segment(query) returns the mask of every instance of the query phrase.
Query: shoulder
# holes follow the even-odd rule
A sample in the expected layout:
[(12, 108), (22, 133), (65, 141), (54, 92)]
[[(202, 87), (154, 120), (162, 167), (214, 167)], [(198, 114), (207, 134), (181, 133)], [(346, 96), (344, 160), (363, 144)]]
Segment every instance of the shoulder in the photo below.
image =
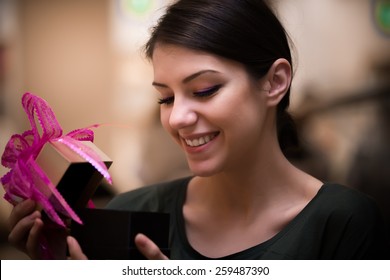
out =
[(376, 228), (383, 223), (383, 217), (377, 203), (369, 196), (355, 189), (338, 184), (332, 183), (325, 183), (314, 200), (316, 200), (312, 208), (312, 215), (319, 221), (326, 224), (327, 226), (338, 230), (347, 229), (365, 232), (369, 232)]
[(387, 253), (384, 249), (387, 245), (387, 238), (385, 232), (383, 216), (376, 202), (369, 196), (357, 190), (337, 184), (326, 183), (319, 192), (319, 201), (317, 210), (320, 209), (319, 214), (315, 216), (324, 229), (323, 233), (327, 233), (325, 238), (328, 252), (333, 245), (337, 245), (335, 250), (331, 253), (332, 258), (347, 258), (374, 259), (383, 258)]
[(342, 185), (334, 183), (325, 183), (320, 190), (318, 195), (320, 204), (335, 211), (344, 212), (351, 214), (368, 215), (372, 214), (376, 215), (378, 210), (376, 203), (372, 198), (365, 194), (359, 191), (349, 187)]
[(141, 187), (118, 195), (111, 200), (107, 205), (106, 208), (110, 209), (134, 211), (159, 211), (166, 212), (168, 211), (167, 207), (171, 206), (180, 195), (185, 195), (186, 187), (191, 178), (187, 177), (166, 182), (158, 183)]

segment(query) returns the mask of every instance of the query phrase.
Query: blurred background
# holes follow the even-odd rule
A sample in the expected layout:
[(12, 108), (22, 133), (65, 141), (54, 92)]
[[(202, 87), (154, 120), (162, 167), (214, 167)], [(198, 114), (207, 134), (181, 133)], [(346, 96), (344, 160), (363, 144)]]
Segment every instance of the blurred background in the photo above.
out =
[[(149, 29), (157, 20), (171, 0), (0, 0), (0, 151), (2, 152), (10, 136), (29, 129), (29, 123), (21, 105), (21, 96), (27, 91), (44, 98), (51, 106), (65, 133), (77, 128), (106, 123), (113, 124), (95, 129), (95, 142), (114, 162), (110, 170), (113, 180), (113, 186), (103, 182), (94, 197), (97, 206), (103, 206), (114, 195), (140, 186), (189, 174), (184, 157), (160, 126), (157, 98), (151, 86), (153, 77), (150, 63), (144, 58), (141, 49), (149, 34)], [(324, 181), (335, 181), (363, 191), (375, 198), (382, 210), (388, 225), (390, 223), (390, 0), (276, 0), (271, 1), (294, 43), (295, 75), (292, 87), (291, 113), (295, 116), (302, 143), (302, 149), (296, 152), (291, 160), (303, 169)], [(0, 259), (23, 259), (27, 257), (8, 246), (6, 221), (12, 207), (4, 200), (0, 198)], [(8, 171), (0, 165), (0, 177)], [(0, 195), (5, 194), (1, 187)]]

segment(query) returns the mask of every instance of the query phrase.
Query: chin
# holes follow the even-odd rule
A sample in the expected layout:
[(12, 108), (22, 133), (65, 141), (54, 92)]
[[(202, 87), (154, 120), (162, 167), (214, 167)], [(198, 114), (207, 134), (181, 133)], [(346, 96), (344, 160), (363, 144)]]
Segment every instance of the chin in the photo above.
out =
[(208, 177), (212, 176), (221, 172), (221, 169), (214, 166), (207, 165), (193, 164), (189, 164), (189, 167), (191, 171), (194, 176), (204, 177)]

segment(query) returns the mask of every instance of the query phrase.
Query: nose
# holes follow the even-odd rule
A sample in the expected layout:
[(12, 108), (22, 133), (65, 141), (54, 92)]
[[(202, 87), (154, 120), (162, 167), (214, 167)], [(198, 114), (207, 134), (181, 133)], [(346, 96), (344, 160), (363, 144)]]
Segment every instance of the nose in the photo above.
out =
[(193, 105), (189, 100), (185, 99), (175, 98), (169, 117), (169, 125), (170, 125), (172, 129), (178, 130), (192, 125), (196, 123), (198, 117), (195, 109)]

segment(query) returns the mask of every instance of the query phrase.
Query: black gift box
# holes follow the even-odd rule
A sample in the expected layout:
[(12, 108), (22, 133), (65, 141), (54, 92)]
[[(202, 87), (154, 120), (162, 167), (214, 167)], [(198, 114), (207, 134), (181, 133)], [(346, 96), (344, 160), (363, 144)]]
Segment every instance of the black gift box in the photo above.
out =
[(129, 259), (146, 259), (138, 250), (135, 245), (134, 240), (136, 234), (142, 233), (149, 237), (160, 249), (165, 255), (169, 257), (169, 250), (168, 246), (169, 234), (169, 214), (165, 213), (147, 212), (136, 212), (101, 209), (93, 209), (85, 208), (78, 211), (80, 217), (83, 222), (83, 226), (73, 221), (71, 225), (71, 235), (77, 239), (85, 255), (90, 259), (120, 260)]

